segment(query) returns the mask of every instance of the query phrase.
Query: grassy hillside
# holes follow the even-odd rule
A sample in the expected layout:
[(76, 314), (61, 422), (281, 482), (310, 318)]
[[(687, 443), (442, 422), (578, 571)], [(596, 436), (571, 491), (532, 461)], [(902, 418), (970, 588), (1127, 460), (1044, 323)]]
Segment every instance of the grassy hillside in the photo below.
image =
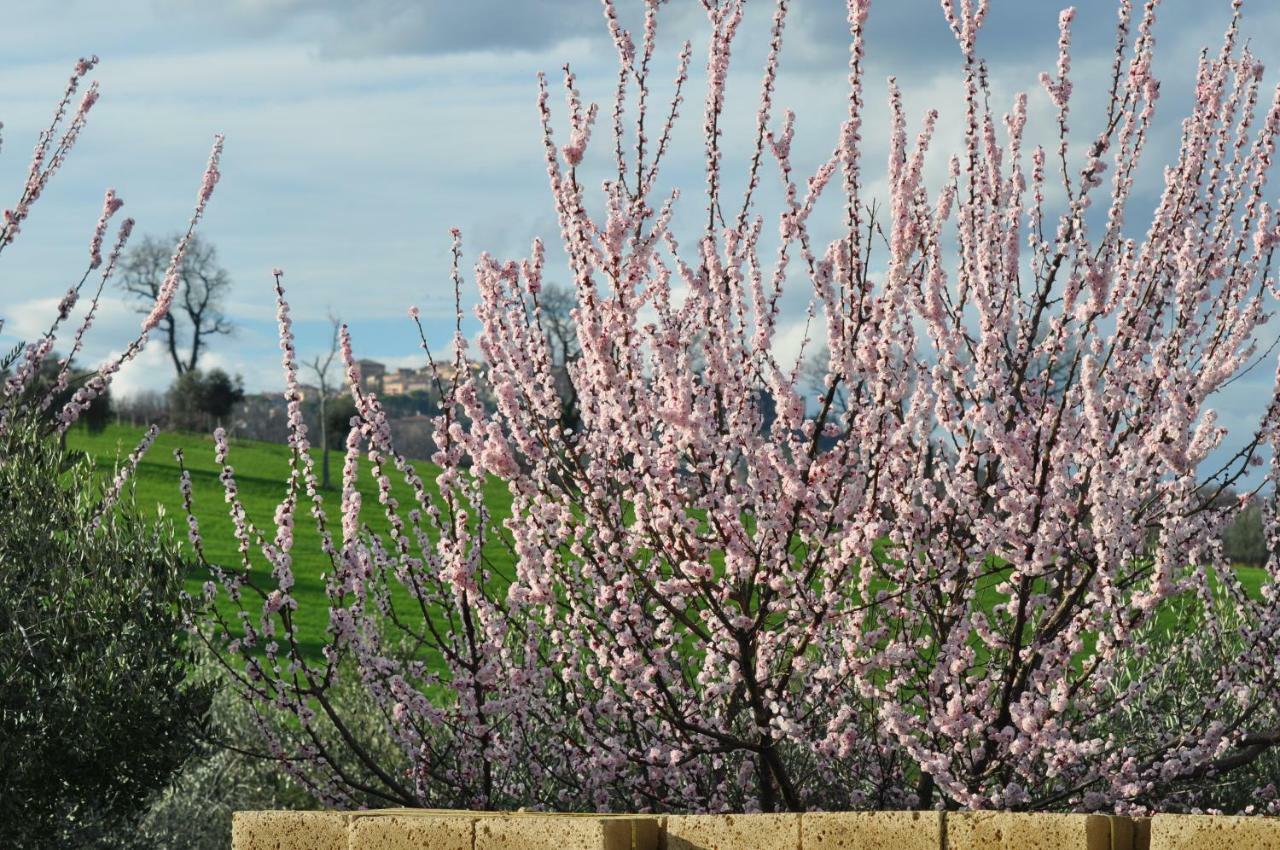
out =
[[(134, 484), (138, 507), (148, 511), (162, 505), (185, 543), (185, 517), (178, 485), (179, 472), (172, 450), (182, 447), (192, 476), (196, 514), (200, 522), (207, 555), (217, 563), (238, 564), (238, 555), (217, 466), (213, 458), (213, 441), (209, 435), (162, 432), (140, 465)], [(289, 452), (284, 445), (253, 441), (233, 441), (228, 461), (236, 469), (239, 492), (251, 519), (261, 527), (271, 529), (273, 513), (286, 488)], [(310, 653), (318, 653), (328, 621), (327, 606), (321, 575), (331, 568), (319, 545), (319, 537), (305, 505), (297, 519), (294, 551), (295, 595), (300, 605), (296, 615), (302, 644)], [(88, 453), (107, 474), (113, 473), (117, 458), (128, 454), (142, 435), (142, 428), (115, 425), (96, 436), (78, 428), (68, 434), (68, 446)], [(385, 531), (387, 526), (366, 461), (362, 460), (360, 486), (363, 497), (363, 520), (376, 530)], [(509, 515), (510, 497), (503, 485), (491, 482), (486, 491), (486, 503), (498, 521)], [(486, 555), (507, 574), (512, 554), (501, 543), (490, 543)], [(1260, 569), (1240, 567), (1240, 576), (1256, 598), (1265, 573)], [(332, 527), (336, 527), (340, 491), (336, 485), (324, 494)], [(393, 491), (403, 506), (412, 504), (412, 492), (392, 471)], [(430, 487), (437, 469), (425, 461), (414, 464)], [(343, 454), (331, 453), (334, 482), (339, 481)], [(263, 558), (254, 561), (264, 584), (272, 584)], [(191, 578), (190, 589), (196, 593), (206, 577), (202, 573)], [(1177, 615), (1166, 609), (1160, 618), (1171, 625)], [(992, 604), (997, 600), (992, 590), (986, 590)]]
[[(149, 512), (161, 505), (185, 544), (186, 526), (174, 449), (182, 447), (192, 477), (195, 514), (199, 520), (206, 553), (211, 561), (233, 565), (240, 561), (210, 436), (180, 432), (162, 432), (139, 466), (133, 485), (138, 509)], [(243, 440), (232, 441), (228, 462), (234, 467), (240, 495), (250, 519), (261, 528), (271, 529), (276, 506), (285, 493), (289, 460), (289, 448), (279, 444)], [(299, 604), (296, 618), (304, 647), (317, 654), (328, 622), (327, 605), (321, 574), (332, 570), (319, 544), (319, 536), (305, 504), (296, 520), (293, 554), (296, 583), (294, 594)], [(118, 459), (128, 454), (142, 436), (143, 428), (112, 426), (97, 436), (77, 427), (68, 434), (68, 447), (87, 453), (107, 475), (113, 473)], [(367, 461), (362, 460), (360, 487), (363, 497), (362, 518), (374, 529), (385, 530), (387, 525)], [(331, 528), (338, 529), (342, 452), (330, 452), (334, 487), (323, 494)], [(499, 519), (509, 512), (510, 497), (501, 485), (489, 487), (485, 501)], [(392, 470), (393, 492), (404, 506), (412, 503), (412, 492)], [(499, 564), (510, 564), (511, 554), (499, 544), (490, 547), (489, 558)], [(430, 487), (437, 468), (421, 461), (414, 466)], [(263, 582), (270, 586), (272, 580), (261, 556), (254, 561)], [(206, 577), (202, 572), (189, 580), (190, 591), (197, 592)], [(319, 474), (320, 451), (314, 451)]]

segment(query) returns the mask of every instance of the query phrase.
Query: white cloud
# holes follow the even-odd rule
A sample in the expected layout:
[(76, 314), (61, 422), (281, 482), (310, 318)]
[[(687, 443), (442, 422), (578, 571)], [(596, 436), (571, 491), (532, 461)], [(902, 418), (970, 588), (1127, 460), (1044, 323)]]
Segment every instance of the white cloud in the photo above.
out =
[[(116, 186), (143, 233), (168, 233), (185, 224), (213, 132), (228, 133), (224, 173), (203, 228), (236, 282), (228, 307), (242, 328), (235, 338), (217, 341), (206, 363), (243, 374), (251, 391), (280, 388), (270, 268), (284, 266), (303, 354), (326, 346), (329, 306), (351, 322), (358, 353), (397, 366), (423, 362), (405, 307), (422, 307), (433, 347), (444, 353), (452, 326), (447, 227), (463, 227), (468, 267), (480, 249), (520, 256), (535, 233), (545, 237), (552, 271), (563, 280), (534, 103), (534, 71), (572, 62), (589, 97), (607, 102), (614, 84), (613, 58), (595, 0), (566, 0), (534, 6), (533, 50), (511, 50), (523, 18), (476, 3), (428, 4), (435, 14), (390, 18), (366, 4), (277, 0), (223, 4), (126, 0), (110, 4), (30, 4), (0, 31), (0, 110), (6, 144), (0, 160), (0, 205), (11, 205), (25, 177), (26, 155), (76, 56), (97, 51), (103, 94), (81, 142), (0, 262), (6, 343), (42, 332), (58, 295), (85, 263), (88, 237), (106, 186)], [(874, 3), (867, 78), (866, 169), (870, 192), (883, 196), (885, 75), (896, 71), (902, 79), (912, 132), (927, 105), (944, 109), (927, 176), (935, 189), (960, 135), (959, 64), (934, 0)], [(798, 111), (797, 168), (808, 174), (831, 152), (845, 107), (842, 5), (801, 0), (789, 31), (776, 103)], [(1000, 106), (1019, 88), (1032, 92), (1032, 133), (1047, 122), (1034, 74), (1053, 63), (1057, 5), (996, 3), (985, 45), (1000, 48), (992, 67)], [(679, 218), (695, 227), (702, 217), (700, 54), (707, 30), (694, 4), (669, 4), (655, 71), (662, 105), (678, 38), (689, 33), (695, 48), (695, 78), (690, 83), (665, 182), (685, 187)], [(1227, 5), (1167, 0), (1158, 32), (1167, 97), (1161, 113), (1172, 124), (1201, 43), (1216, 41)], [(729, 87), (731, 114), (726, 121), (727, 171), (736, 182), (751, 137), (769, 3), (753, 5)], [(1108, 63), (1112, 2), (1081, 2), (1076, 72), (1081, 99)], [(89, 339), (84, 361), (96, 362), (134, 336), (139, 316), (113, 296)], [(156, 342), (117, 378), (116, 392), (167, 387), (173, 371)], [(799, 276), (790, 287), (776, 346), (779, 356), (794, 357), (810, 292)], [(1280, 10), (1252, 2), (1245, 19), (1263, 59), (1275, 59)], [(1223, 414), (1245, 422), (1259, 394), (1243, 383), (1222, 397)], [(608, 118), (598, 124), (592, 180), (606, 174)], [(766, 210), (777, 196), (776, 177), (767, 171), (760, 197)], [(816, 226), (824, 238), (834, 232), (839, 217), (824, 208)], [(1025, 29), (1007, 37), (1004, 18)]]

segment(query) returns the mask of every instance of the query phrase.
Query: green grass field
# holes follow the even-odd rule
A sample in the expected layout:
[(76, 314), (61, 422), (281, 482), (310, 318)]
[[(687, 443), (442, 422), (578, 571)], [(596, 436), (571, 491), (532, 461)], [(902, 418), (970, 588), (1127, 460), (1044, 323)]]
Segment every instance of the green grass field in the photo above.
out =
[[(161, 505), (181, 541), (187, 545), (185, 513), (179, 488), (179, 469), (173, 450), (182, 447), (192, 480), (195, 514), (199, 521), (206, 556), (217, 564), (238, 565), (239, 556), (210, 435), (181, 432), (162, 432), (141, 462), (132, 484), (138, 510), (151, 515)], [(296, 582), (293, 594), (299, 606), (295, 614), (301, 646), (309, 653), (318, 654), (328, 622), (327, 601), (321, 576), (332, 569), (324, 552), (307, 504), (303, 504), (296, 517), (293, 568)], [(276, 506), (285, 494), (290, 452), (286, 445), (233, 439), (227, 462), (235, 468), (239, 493), (251, 521), (271, 533)], [(145, 429), (126, 426), (111, 426), (96, 436), (79, 427), (68, 433), (68, 447), (88, 454), (105, 475), (113, 475), (117, 462), (134, 448)], [(360, 489), (362, 496), (362, 518), (373, 530), (386, 531), (387, 524), (367, 460), (361, 460)], [(330, 455), (333, 487), (323, 493), (330, 528), (338, 532), (342, 451), (333, 451)], [(503, 486), (494, 483), (486, 489), (485, 501), (498, 520), (509, 514), (510, 497)], [(394, 493), (404, 507), (412, 504), (412, 492), (394, 469), (389, 471)], [(493, 543), (486, 553), (490, 561), (500, 567), (511, 563), (511, 554), (501, 543)], [(438, 469), (428, 462), (413, 464), (430, 489)], [(262, 583), (273, 586), (265, 560), (255, 551), (254, 567)], [(201, 571), (191, 576), (187, 586), (195, 594), (208, 576)], [(315, 450), (317, 477), (320, 469), (320, 452)], [(220, 596), (220, 605), (231, 605)]]
[[(207, 556), (216, 563), (235, 565), (240, 561), (210, 436), (183, 432), (162, 432), (143, 460), (133, 482), (137, 508), (149, 513), (162, 506), (185, 545), (186, 525), (179, 485), (179, 470), (173, 451), (181, 446), (192, 477), (195, 514), (199, 520)], [(318, 654), (328, 622), (327, 601), (321, 576), (332, 568), (323, 552), (307, 505), (303, 505), (296, 520), (293, 554), (296, 584), (293, 594), (300, 605), (295, 615), (301, 647), (310, 654)], [(251, 520), (270, 533), (275, 508), (285, 492), (290, 450), (284, 445), (254, 441), (232, 441), (228, 462), (235, 468), (239, 492)], [(144, 429), (113, 425), (95, 436), (78, 427), (68, 434), (68, 447), (88, 453), (107, 476), (113, 474), (118, 458), (128, 454), (140, 438)], [(387, 526), (366, 459), (361, 461), (360, 489), (363, 495), (362, 518), (374, 531), (386, 532)], [(342, 452), (330, 453), (334, 486), (323, 494), (331, 527), (337, 529)], [(499, 522), (510, 513), (510, 497), (504, 485), (493, 481), (486, 487), (485, 502)], [(504, 574), (510, 574), (511, 552), (502, 542), (490, 540), (485, 557)], [(1240, 567), (1240, 578), (1256, 599), (1265, 574), (1261, 569)], [(392, 469), (393, 492), (403, 507), (412, 504), (412, 492)], [(431, 463), (415, 462), (415, 468), (430, 488), (437, 470)], [(273, 586), (264, 559), (256, 552), (255, 568), (264, 585)], [(190, 591), (197, 592), (207, 577), (202, 571), (189, 578)], [(1172, 625), (1173, 611), (1163, 611), (1160, 619)], [(407, 593), (397, 587), (392, 592), (408, 602)], [(990, 605), (997, 601), (993, 591), (986, 589)], [(318, 475), (321, 454), (315, 451)], [(230, 605), (222, 595), (219, 605)]]

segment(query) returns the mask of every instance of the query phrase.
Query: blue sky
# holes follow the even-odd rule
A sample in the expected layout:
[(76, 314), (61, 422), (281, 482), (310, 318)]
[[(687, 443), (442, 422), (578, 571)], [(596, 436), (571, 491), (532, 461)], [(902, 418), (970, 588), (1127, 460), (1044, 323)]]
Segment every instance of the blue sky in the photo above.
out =
[[(553, 263), (559, 256), (556, 227), (546, 185), (535, 105), (535, 73), (573, 63), (588, 97), (605, 103), (611, 95), (615, 61), (596, 0), (373, 0), (357, 3), (340, 0), (122, 0), (115, 2), (4, 0), (0, 35), (1, 205), (11, 205), (21, 188), (29, 150), (77, 56), (97, 52), (103, 94), (78, 147), (3, 258), (5, 342), (39, 332), (68, 282), (82, 270), (87, 243), (106, 186), (116, 188), (142, 233), (166, 234), (185, 224), (214, 132), (227, 134), (223, 174), (202, 229), (236, 282), (228, 307), (239, 331), (216, 342), (207, 362), (242, 374), (250, 391), (280, 387), (269, 270), (285, 268), (303, 356), (326, 344), (329, 309), (351, 323), (358, 353), (399, 366), (421, 361), (415, 332), (404, 313), (411, 303), (422, 308), (434, 350), (442, 351), (452, 324), (447, 229), (462, 227), (468, 265), (480, 250), (522, 257), (533, 235), (543, 236)], [(938, 151), (954, 149), (960, 116), (958, 54), (935, 0), (876, 0), (869, 22), (867, 170), (878, 176), (886, 137), (883, 80), (898, 75), (913, 123), (931, 105), (942, 109)], [(847, 37), (841, 0), (794, 0), (777, 103), (798, 111), (797, 164), (810, 171), (831, 150), (842, 114)], [(1032, 137), (1050, 113), (1036, 76), (1055, 62), (1058, 1), (994, 0), (979, 48), (991, 60), (998, 105), (1021, 89), (1032, 93)], [(1183, 113), (1200, 47), (1216, 45), (1228, 18), (1229, 0), (1165, 0), (1158, 27), (1164, 148), (1156, 146), (1149, 174), (1157, 175)], [(750, 7), (730, 80), (729, 169), (745, 158), (771, 4), (757, 0)], [(1088, 86), (1109, 68), (1115, 8), (1114, 0), (1081, 0), (1075, 29), (1079, 140), (1092, 135)], [(700, 73), (693, 81), (667, 177), (690, 190), (682, 208), (692, 222), (700, 216)], [(705, 50), (706, 23), (695, 0), (674, 0), (666, 6), (658, 66), (666, 74), (684, 37)], [(1219, 405), (1229, 428), (1246, 425), (1270, 390), (1273, 370), (1261, 367), (1223, 393)], [(1280, 3), (1249, 0), (1245, 28), (1264, 63), (1280, 66)], [(85, 352), (94, 361), (130, 339), (139, 318), (118, 298), (109, 305)], [(172, 378), (162, 352), (155, 345), (119, 378), (119, 390), (160, 389)], [(781, 346), (795, 345), (807, 293), (802, 284), (789, 300)], [(587, 163), (605, 162), (601, 133)], [(639, 2), (619, 0), (632, 21)]]

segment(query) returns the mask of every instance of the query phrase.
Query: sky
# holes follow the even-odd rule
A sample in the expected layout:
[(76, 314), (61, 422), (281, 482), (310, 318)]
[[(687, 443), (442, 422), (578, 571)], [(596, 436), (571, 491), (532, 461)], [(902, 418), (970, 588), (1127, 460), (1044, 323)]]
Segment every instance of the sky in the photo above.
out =
[[(124, 0), (0, 1), (0, 122), (0, 206), (11, 206), (21, 190), (30, 150), (78, 56), (96, 54), (102, 94), (80, 142), (0, 261), (5, 346), (42, 332), (60, 295), (84, 267), (89, 237), (107, 187), (115, 187), (142, 233), (160, 236), (178, 231), (187, 221), (214, 133), (227, 135), (221, 178), (201, 229), (235, 282), (226, 309), (238, 328), (232, 337), (216, 339), (204, 363), (241, 374), (250, 392), (281, 389), (270, 270), (284, 268), (303, 358), (327, 346), (329, 312), (350, 323), (357, 353), (396, 366), (423, 362), (407, 307), (420, 307), (434, 352), (445, 349), (453, 323), (453, 289), (448, 275), (449, 227), (462, 229), (466, 266), (481, 252), (523, 258), (534, 235), (547, 241), (553, 277), (563, 259), (545, 174), (536, 106), (536, 73), (571, 63), (587, 96), (608, 114), (616, 61), (597, 0)], [(886, 134), (885, 79), (897, 75), (913, 126), (931, 105), (941, 109), (938, 152), (956, 149), (961, 116), (960, 57), (936, 0), (873, 0), (868, 27), (866, 167), (881, 195)], [(795, 157), (799, 171), (812, 171), (831, 151), (843, 115), (848, 37), (841, 0), (792, 0), (777, 101), (798, 113)], [(1058, 0), (994, 0), (978, 49), (990, 62), (998, 112), (1021, 90), (1031, 94), (1030, 136), (1043, 142), (1051, 107), (1036, 78), (1056, 62)], [(1173, 151), (1201, 47), (1216, 48), (1229, 16), (1229, 0), (1164, 0), (1157, 27), (1161, 122), (1143, 190), (1153, 198), (1160, 167)], [(700, 55), (704, 57), (708, 27), (697, 0), (671, 0), (664, 9), (657, 64), (660, 78), (674, 69), (680, 41), (693, 40), (695, 70), (666, 177), (688, 191), (676, 220), (701, 216)], [(733, 59), (726, 134), (730, 174), (747, 156), (772, 3), (752, 0)], [(1091, 138), (1101, 103), (1090, 95), (1110, 67), (1116, 0), (1079, 0), (1074, 39), (1079, 140)], [(84, 361), (95, 362), (133, 338), (139, 319), (132, 305), (113, 292), (87, 344)], [(1262, 62), (1280, 71), (1280, 3), (1247, 0), (1244, 28)], [(1220, 397), (1224, 425), (1240, 427), (1257, 416), (1259, 393), (1269, 394), (1273, 371), (1259, 368)], [(165, 388), (173, 375), (164, 353), (154, 344), (117, 378), (116, 392)], [(807, 291), (788, 295), (779, 346), (797, 351)], [(608, 140), (603, 120), (586, 164), (605, 164)], [(618, 0), (626, 24), (638, 25), (639, 0)], [(934, 190), (944, 161), (940, 154), (929, 166)]]

